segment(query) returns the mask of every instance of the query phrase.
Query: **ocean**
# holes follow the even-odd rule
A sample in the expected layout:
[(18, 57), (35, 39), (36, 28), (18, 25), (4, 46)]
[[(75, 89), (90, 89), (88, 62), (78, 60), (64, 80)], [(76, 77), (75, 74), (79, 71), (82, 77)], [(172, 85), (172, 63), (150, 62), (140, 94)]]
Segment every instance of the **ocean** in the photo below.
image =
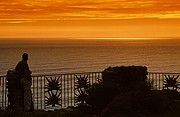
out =
[(172, 73), (180, 72), (180, 40), (172, 38), (164, 39), (157, 39), (152, 39), (92, 39), (65, 39), (50, 41), (39, 41), (34, 39), (33, 41), (26, 41), (26, 39), (17, 41), (13, 41), (5, 40), (1, 41), (0, 46), (0, 76), (6, 75), (7, 71), (15, 68), (16, 64), (21, 60), (21, 55), (25, 52), (29, 53), (29, 58), (28, 62), (30, 69), (34, 75), (45, 74), (45, 75), (50, 74), (77, 73), (84, 72), (96, 72), (103, 71), (105, 68), (119, 66), (129, 66), (133, 65), (142, 66), (147, 66), (149, 72), (174, 72)]

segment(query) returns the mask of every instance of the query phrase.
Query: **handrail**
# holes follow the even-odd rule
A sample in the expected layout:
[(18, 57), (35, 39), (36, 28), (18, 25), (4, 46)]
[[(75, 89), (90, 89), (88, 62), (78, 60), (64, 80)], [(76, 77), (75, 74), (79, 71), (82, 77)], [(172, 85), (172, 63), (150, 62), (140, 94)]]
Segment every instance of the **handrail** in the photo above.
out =
[[(32, 74), (32, 77), (43, 76), (53, 76), (64, 75), (77, 74), (83, 74), (96, 73), (101, 73), (103, 71), (93, 71), (89, 72), (77, 72), (67, 73), (53, 74)], [(2, 77), (6, 77), (6, 75), (0, 75), (0, 79)]]

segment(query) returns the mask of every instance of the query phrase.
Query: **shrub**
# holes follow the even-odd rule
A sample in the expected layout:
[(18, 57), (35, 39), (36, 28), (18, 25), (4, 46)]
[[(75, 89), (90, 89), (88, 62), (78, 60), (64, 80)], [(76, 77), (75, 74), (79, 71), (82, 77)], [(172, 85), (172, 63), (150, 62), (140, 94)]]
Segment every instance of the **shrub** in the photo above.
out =
[(147, 67), (139, 66), (132, 66), (124, 67), (126, 66), (123, 66), (119, 67), (110, 67), (106, 69), (102, 72), (102, 77), (104, 82), (108, 82), (108, 84), (114, 83), (112, 84), (116, 85), (120, 90), (128, 91), (126, 90), (136, 90), (140, 91), (147, 90), (147, 77), (146, 75), (148, 74), (147, 69)]
[(117, 89), (116, 86), (112, 85), (109, 85), (105, 84), (103, 81), (92, 85), (89, 90), (88, 92), (88, 96), (87, 105), (88, 103), (91, 107), (92, 105), (93, 110), (97, 112), (100, 112), (103, 108), (107, 107), (106, 106), (113, 98), (117, 93)]
[[(132, 93), (134, 93), (131, 95), (139, 95), (139, 92), (142, 92), (148, 89), (149, 85), (147, 85), (147, 76), (146, 78), (147, 73), (147, 69), (146, 67), (138, 66), (131, 66), (127, 67), (121, 66), (123, 67), (114, 67), (112, 68), (110, 67), (106, 69), (102, 72), (102, 81), (99, 81), (99, 82), (92, 85), (90, 85), (88, 80), (87, 77), (83, 76), (85, 77), (78, 78), (76, 87), (77, 89), (75, 90), (79, 92), (76, 99), (77, 99), (78, 102), (82, 102), (80, 104), (85, 106), (89, 105), (94, 111), (95, 112), (99, 112), (103, 110), (113, 99), (113, 98), (119, 94)], [(123, 101), (125, 100), (120, 100)]]

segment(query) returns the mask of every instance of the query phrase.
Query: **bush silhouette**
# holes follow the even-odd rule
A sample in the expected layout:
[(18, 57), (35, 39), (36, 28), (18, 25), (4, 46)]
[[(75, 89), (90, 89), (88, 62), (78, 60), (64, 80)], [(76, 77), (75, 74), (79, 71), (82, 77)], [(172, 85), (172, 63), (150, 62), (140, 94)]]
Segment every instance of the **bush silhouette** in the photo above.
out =
[(86, 104), (90, 105), (94, 111), (99, 112), (103, 110), (113, 99), (114, 97), (123, 92), (134, 92), (134, 91), (138, 92), (142, 92), (146, 90), (147, 90), (147, 76), (146, 78), (147, 73), (147, 69), (146, 67), (138, 66), (130, 66), (126, 67), (122, 66), (120, 67), (110, 67), (106, 69), (102, 72), (102, 80), (90, 86), (91, 87), (87, 90), (87, 97)]
[(147, 77), (146, 75), (148, 74), (147, 69), (147, 67), (139, 66), (132, 66), (124, 67), (126, 66), (123, 66), (119, 67), (110, 67), (104, 70), (102, 74), (104, 76), (102, 77), (104, 82), (113, 83), (118, 86), (119, 89), (122, 90), (136, 90), (140, 91), (147, 90)]

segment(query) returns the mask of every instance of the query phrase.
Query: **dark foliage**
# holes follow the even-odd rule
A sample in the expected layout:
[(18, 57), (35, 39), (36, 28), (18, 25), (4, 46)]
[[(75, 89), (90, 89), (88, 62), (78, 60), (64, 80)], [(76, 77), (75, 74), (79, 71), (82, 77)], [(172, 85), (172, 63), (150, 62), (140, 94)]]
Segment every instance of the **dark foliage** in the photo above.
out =
[(128, 90), (136, 90), (140, 91), (138, 90), (144, 91), (142, 90), (147, 90), (147, 77), (146, 75), (148, 74), (147, 69), (147, 67), (137, 66), (132, 66), (124, 67), (126, 66), (123, 66), (119, 67), (110, 67), (104, 70), (102, 74), (104, 76), (102, 77), (104, 82), (113, 83), (121, 90), (127, 91)]
[[(103, 117), (117, 117), (115, 116), (121, 117), (121, 116), (126, 115), (125, 117), (133, 117), (138, 115), (138, 117), (145, 116), (146, 114), (146, 116), (150, 114), (155, 116), (156, 115), (163, 115), (164, 113), (168, 114), (171, 113), (172, 115), (166, 117), (179, 117), (172, 114), (173, 113), (177, 114), (176, 113), (180, 114), (178, 109), (180, 108), (180, 93), (173, 91), (164, 90), (162, 91), (149, 91), (141, 95), (137, 95), (137, 94), (131, 92), (127, 92), (120, 94), (114, 98), (102, 112), (101, 115)], [(120, 116), (117, 115), (122, 115)]]
[(104, 108), (106, 107), (109, 102), (113, 99), (116, 94), (117, 96), (117, 90), (116, 86), (109, 84), (109, 85), (102, 82), (98, 82), (100, 83), (93, 84), (89, 90), (88, 93), (88, 97), (87, 104), (91, 105), (92, 108), (94, 112), (99, 112)]
[(138, 95), (147, 90), (148, 85), (147, 84), (147, 76), (146, 78), (147, 73), (147, 69), (146, 67), (138, 66), (131, 66), (127, 67), (121, 66), (123, 67), (114, 67), (112, 68), (110, 67), (104, 70), (102, 74), (103, 75), (102, 77), (103, 79), (97, 83), (93, 84), (94, 85), (89, 85), (89, 82), (87, 78), (86, 77), (78, 78), (77, 85), (76, 84), (77, 89), (75, 90), (79, 91), (79, 95), (77, 95), (77, 98), (80, 103), (81, 101), (81, 107), (82, 105), (82, 104), (86, 104), (90, 106), (93, 110), (95, 112), (99, 112), (103, 110), (113, 99), (114, 97), (123, 92), (136, 92), (132, 94), (134, 95)]

